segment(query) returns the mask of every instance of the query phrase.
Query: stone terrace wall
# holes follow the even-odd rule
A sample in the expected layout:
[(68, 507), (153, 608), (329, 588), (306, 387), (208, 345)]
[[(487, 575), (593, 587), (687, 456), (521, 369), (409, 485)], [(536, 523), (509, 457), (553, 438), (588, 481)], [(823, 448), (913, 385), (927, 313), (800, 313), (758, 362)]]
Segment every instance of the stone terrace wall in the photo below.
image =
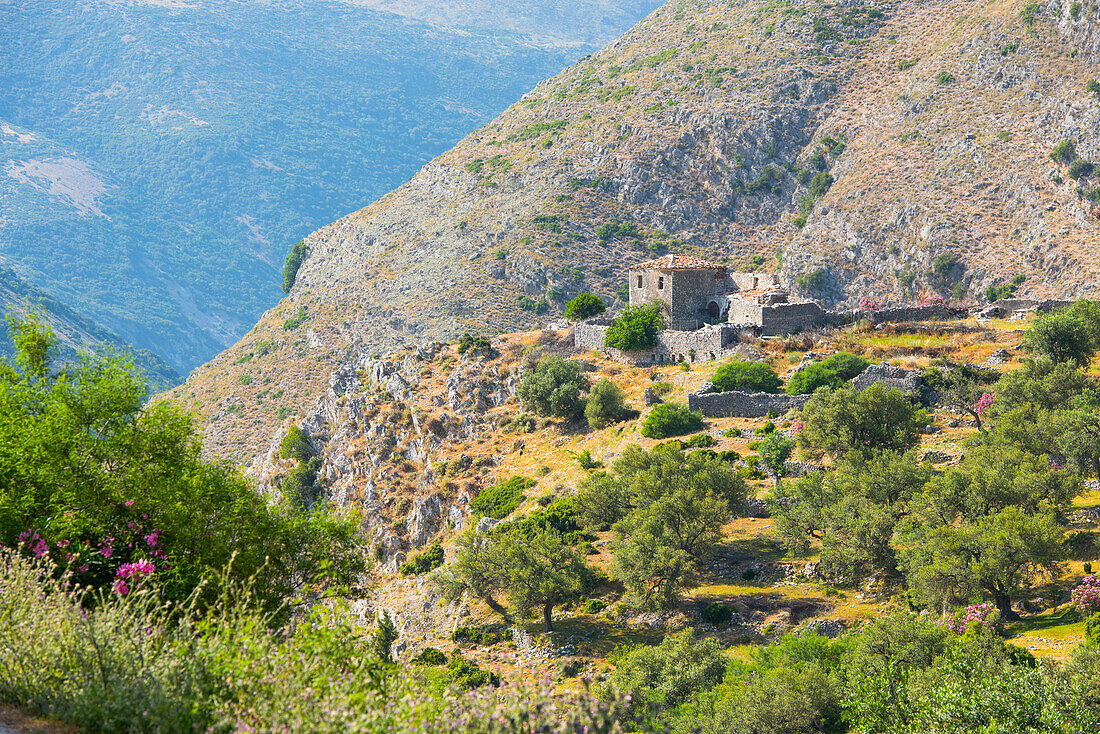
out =
[(658, 344), (653, 348), (628, 352), (606, 348), (604, 344), (611, 319), (593, 319), (574, 326), (574, 344), (577, 349), (600, 351), (619, 361), (635, 364), (648, 364), (687, 361), (699, 362), (719, 358), (726, 347), (736, 342), (741, 329), (727, 324), (708, 326), (692, 331), (660, 331), (657, 336)]
[(888, 390), (896, 388), (906, 395), (912, 395), (920, 393), (923, 382), (919, 371), (906, 369), (890, 365), (885, 362), (879, 365), (872, 365), (859, 375), (853, 379), (853, 386), (861, 392), (876, 383), (880, 383)]
[(753, 418), (764, 417), (770, 412), (776, 415), (782, 415), (791, 410), (800, 410), (809, 399), (809, 395), (793, 395), (745, 392), (740, 391), (718, 392), (713, 383), (706, 383), (703, 387), (688, 396), (689, 410), (697, 411), (708, 417), (748, 417)]

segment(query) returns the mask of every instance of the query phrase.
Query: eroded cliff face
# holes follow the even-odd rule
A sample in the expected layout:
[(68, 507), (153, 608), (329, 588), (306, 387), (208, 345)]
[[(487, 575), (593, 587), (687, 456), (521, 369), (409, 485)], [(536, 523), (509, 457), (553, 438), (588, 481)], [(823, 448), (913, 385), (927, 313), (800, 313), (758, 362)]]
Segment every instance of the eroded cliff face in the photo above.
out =
[(519, 331), (548, 321), (575, 292), (594, 291), (614, 300), (631, 263), (665, 251), (691, 252), (738, 267), (779, 268), (785, 283), (797, 286), (802, 275), (821, 269), (826, 285), (810, 295), (850, 306), (864, 296), (901, 303), (935, 293), (978, 301), (986, 288), (1022, 275), (1021, 295), (1076, 296), (1093, 292), (1098, 274), (1095, 179), (1075, 179), (1048, 155), (1061, 139), (1072, 139), (1081, 158), (1100, 161), (1096, 98), (1085, 90), (1096, 70), (1097, 12), (1050, 4), (1022, 16), (1024, 1), (989, 4), (956, 0), (929, 3), (695, 2), (673, 0), (610, 46), (538, 86), (498, 119), (428, 165), (402, 188), (308, 237), (308, 254), (291, 294), (239, 344), (196, 372), (179, 394), (208, 417), (208, 449), (246, 463), (265, 448), (282, 423), (306, 414), (326, 388), (329, 373), (360, 355), (455, 338), (465, 332)]

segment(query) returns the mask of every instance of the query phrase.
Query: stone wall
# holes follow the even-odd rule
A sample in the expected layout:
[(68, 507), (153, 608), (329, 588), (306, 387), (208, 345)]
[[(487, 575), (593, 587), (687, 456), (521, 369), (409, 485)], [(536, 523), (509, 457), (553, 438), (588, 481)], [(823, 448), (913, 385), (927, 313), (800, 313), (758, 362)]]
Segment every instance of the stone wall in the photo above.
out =
[(1040, 313), (1048, 313), (1072, 305), (1072, 301), (1049, 299), (1051, 300), (1041, 300), (1013, 298), (1007, 298), (998, 300), (981, 312), (980, 316), (987, 318), (1003, 318), (1018, 312), (1034, 311)]
[(703, 387), (688, 396), (689, 410), (697, 411), (708, 417), (747, 417), (754, 418), (766, 416), (769, 412), (779, 416), (791, 410), (800, 410), (809, 399), (809, 395), (793, 395), (745, 392), (740, 391), (718, 392), (716, 387), (711, 383), (706, 383)]
[(604, 342), (611, 319), (593, 319), (574, 326), (574, 344), (577, 349), (599, 351), (616, 360), (638, 365), (680, 362), (698, 362), (721, 358), (724, 350), (738, 341), (739, 329), (727, 324), (708, 326), (692, 331), (662, 331), (657, 334), (657, 345), (653, 348), (628, 352), (606, 348)]
[(829, 315), (816, 302), (803, 302), (801, 303), (784, 303), (759, 307), (761, 315), (758, 324), (761, 328), (762, 335), (773, 336), (790, 334), (809, 328), (829, 324)]
[(876, 383), (880, 383), (888, 390), (896, 388), (906, 395), (920, 395), (923, 382), (919, 371), (906, 369), (890, 365), (885, 362), (879, 365), (872, 365), (859, 375), (853, 379), (852, 384), (856, 390), (862, 391)]

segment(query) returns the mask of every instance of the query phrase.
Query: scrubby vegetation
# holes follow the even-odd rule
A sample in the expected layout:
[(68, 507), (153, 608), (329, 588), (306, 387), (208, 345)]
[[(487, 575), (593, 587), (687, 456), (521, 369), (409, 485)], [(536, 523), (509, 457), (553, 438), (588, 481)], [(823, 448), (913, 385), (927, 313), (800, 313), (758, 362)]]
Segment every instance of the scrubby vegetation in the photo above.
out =
[(777, 393), (783, 382), (770, 366), (761, 362), (736, 361), (724, 364), (716, 370), (711, 381), (720, 391), (739, 391)]
[(580, 321), (604, 313), (606, 306), (602, 298), (595, 294), (591, 293), (581, 293), (568, 302), (565, 311), (565, 317), (573, 321)]
[(687, 434), (700, 430), (703, 426), (702, 416), (675, 402), (667, 402), (655, 406), (644, 419), (640, 428), (641, 435), (658, 439)]
[(649, 348), (655, 346), (657, 333), (666, 327), (667, 321), (660, 307), (656, 305), (645, 305), (647, 306), (628, 307), (622, 310), (609, 329), (605, 337), (605, 346), (627, 351)]

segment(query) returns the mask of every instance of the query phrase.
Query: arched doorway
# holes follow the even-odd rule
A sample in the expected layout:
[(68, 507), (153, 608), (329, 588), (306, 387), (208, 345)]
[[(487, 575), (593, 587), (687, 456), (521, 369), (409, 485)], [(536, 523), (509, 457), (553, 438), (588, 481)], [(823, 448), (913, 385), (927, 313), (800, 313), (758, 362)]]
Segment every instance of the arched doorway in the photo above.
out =
[(707, 309), (708, 315), (712, 318), (718, 318), (720, 315), (720, 308), (719, 304), (715, 300), (708, 303)]

